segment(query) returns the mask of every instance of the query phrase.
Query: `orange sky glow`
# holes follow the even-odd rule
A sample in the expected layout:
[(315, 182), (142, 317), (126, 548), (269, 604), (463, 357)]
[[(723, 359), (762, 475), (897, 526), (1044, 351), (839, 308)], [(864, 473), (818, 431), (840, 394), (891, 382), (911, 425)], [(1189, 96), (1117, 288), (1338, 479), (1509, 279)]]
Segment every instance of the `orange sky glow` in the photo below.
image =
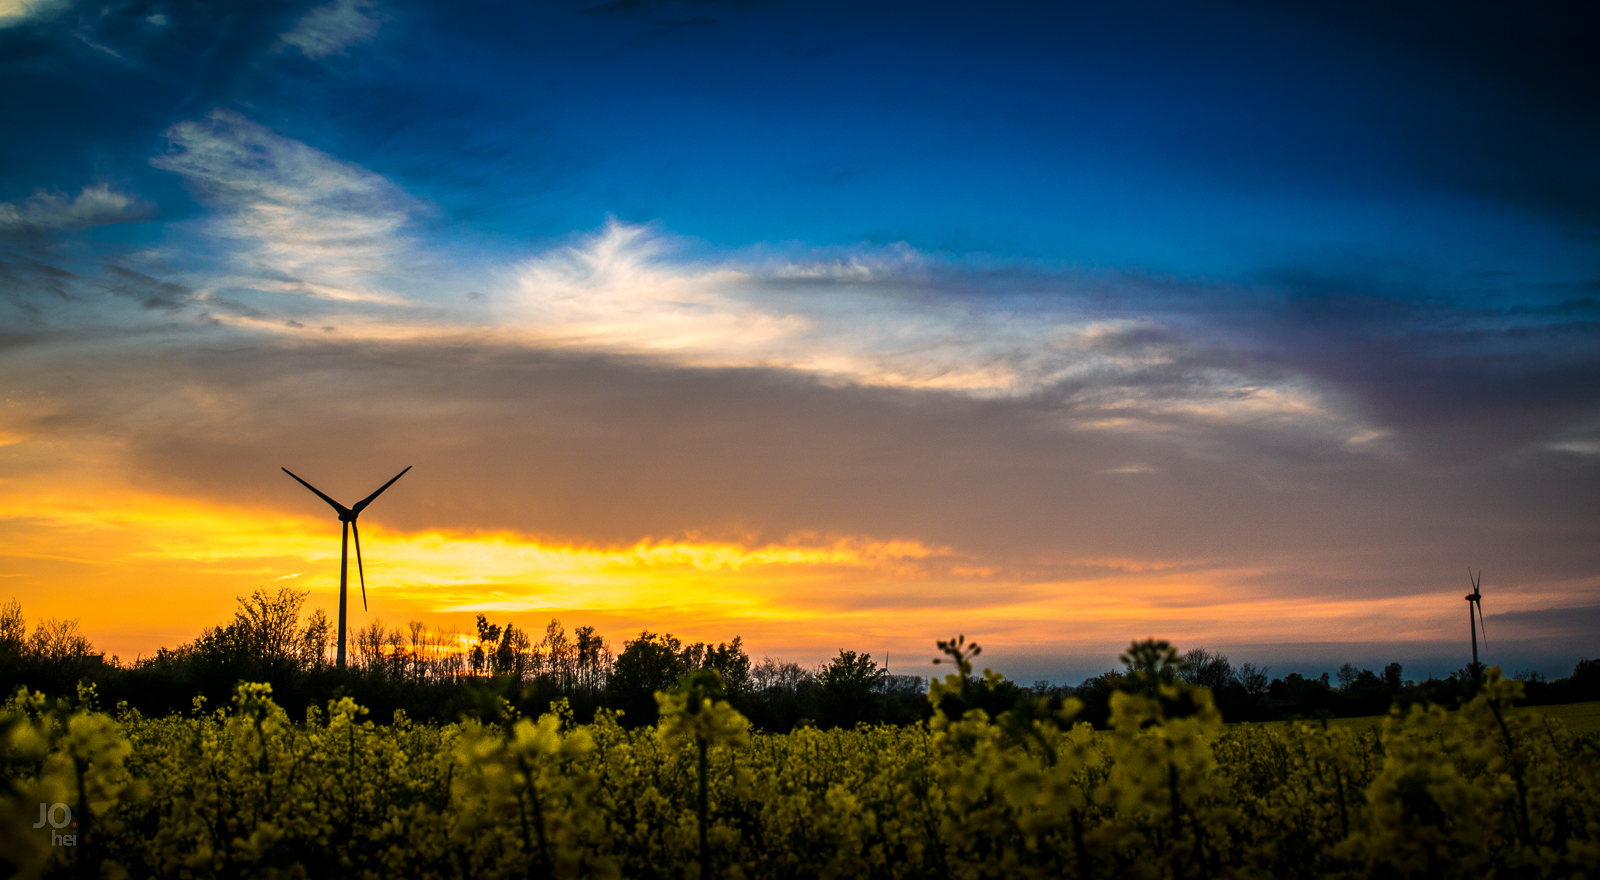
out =
[[(778, 541), (645, 538), (628, 544), (577, 544), (500, 530), (398, 529), (385, 525), (382, 506), (406, 503), (397, 491), (364, 519), (363, 542), (370, 610), (363, 611), (352, 560), (350, 629), (378, 620), (394, 626), (413, 620), (470, 632), (476, 614), (538, 632), (553, 617), (570, 626), (595, 625), (619, 650), (623, 640), (644, 629), (671, 631), (686, 639), (718, 641), (741, 635), (752, 652), (815, 663), (842, 647), (900, 659), (900, 671), (924, 674), (933, 638), (961, 633), (1000, 648), (990, 656), (1062, 651), (1110, 655), (1133, 634), (1155, 634), (1184, 643), (1322, 641), (1335, 632), (1345, 641), (1447, 639), (1456, 625), (1452, 595), (1426, 592), (1384, 599), (1293, 599), (1237, 586), (1255, 572), (1160, 559), (1092, 558), (1070, 560), (1074, 575), (1053, 577), (968, 557), (952, 548), (894, 536), (792, 534)], [(304, 513), (212, 503), (69, 476), (70, 468), (43, 466), (53, 452), (90, 466), (94, 457), (22, 438), (6, 449), (13, 462), (31, 457), (40, 469), (33, 477), (0, 482), (0, 558), (6, 563), (0, 591), (20, 599), (29, 617), (76, 617), (98, 647), (128, 660), (186, 640), (229, 617), (237, 596), (286, 586), (310, 593), (306, 608), (337, 612), (339, 524), (307, 493)], [(1501, 605), (1501, 612), (1535, 608), (1597, 585), (1592, 581), (1523, 591)]]

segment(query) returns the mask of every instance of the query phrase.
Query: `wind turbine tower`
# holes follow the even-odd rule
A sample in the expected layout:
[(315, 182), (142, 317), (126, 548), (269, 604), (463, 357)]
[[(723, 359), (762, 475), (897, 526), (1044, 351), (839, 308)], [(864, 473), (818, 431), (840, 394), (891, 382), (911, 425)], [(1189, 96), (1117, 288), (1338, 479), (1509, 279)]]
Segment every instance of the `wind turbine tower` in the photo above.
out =
[[(1465, 598), (1469, 605), (1469, 624), (1472, 641), (1472, 670), (1475, 678), (1480, 675), (1480, 669), (1478, 649), (1478, 637), (1479, 627), (1482, 622), (1481, 599), (1481, 571), (1474, 576), (1469, 567), (1469, 580), (1474, 589), (1473, 594), (1468, 594)], [(1484, 641), (1487, 648), (1486, 626), (1484, 626)], [(1476, 608), (1476, 617), (1473, 616)]]
[(324, 501), (334, 509), (343, 525), (341, 553), (338, 625), (337, 668), (344, 671), (346, 664), (346, 635), (347, 625), (346, 601), (349, 542), (354, 532), (358, 569), (362, 592), (364, 611), (367, 607), (364, 585), (364, 571), (362, 565), (357, 518), (374, 500), (409, 470), (410, 465), (371, 494), (351, 507), (345, 507), (284, 467), (285, 472)]

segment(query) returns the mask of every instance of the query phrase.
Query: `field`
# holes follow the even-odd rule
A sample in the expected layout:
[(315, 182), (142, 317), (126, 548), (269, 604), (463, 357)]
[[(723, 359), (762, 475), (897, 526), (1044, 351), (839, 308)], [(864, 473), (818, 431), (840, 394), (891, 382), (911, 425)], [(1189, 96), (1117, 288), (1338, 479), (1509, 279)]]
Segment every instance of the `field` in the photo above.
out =
[(1550, 718), (1559, 719), (1569, 731), (1580, 734), (1600, 734), (1600, 701), (1587, 702), (1564, 705), (1547, 706), (1514, 710), (1520, 713), (1525, 712), (1538, 713)]
[[(1600, 734), (1600, 700), (1580, 703), (1532, 707), (1517, 707), (1510, 710), (1513, 715), (1533, 714), (1560, 720), (1567, 730), (1575, 734)], [(1328, 727), (1354, 730), (1379, 729), (1387, 716), (1366, 716), (1362, 717), (1328, 719)], [(1241, 725), (1257, 726), (1282, 730), (1292, 726), (1294, 722), (1240, 722)]]
[(1596, 704), (1541, 711), (1510, 709), (1522, 686), (1493, 676), (1481, 695), (1457, 711), (1417, 706), (1404, 716), (1327, 724), (1224, 725), (1204, 688), (1135, 676), (1116, 696), (1108, 733), (1072, 722), (1073, 700), (1056, 714), (1042, 701), (1026, 701), (996, 718), (959, 708), (982, 683), (954, 674), (932, 686), (935, 718), (927, 725), (756, 734), (719, 695), (716, 674), (705, 671), (660, 695), (659, 726), (626, 730), (608, 713), (583, 726), (561, 711), (526, 720), (507, 707), (498, 723), (375, 725), (347, 698), (291, 722), (263, 685), (241, 685), (229, 708), (156, 718), (94, 709), (92, 692), (72, 703), (19, 695), (0, 714), (4, 786), (0, 809), (0, 854), (20, 876), (286, 877), (290, 876), (782, 878), (1573, 876), (1600, 871), (1600, 746), (1593, 734), (1575, 734), (1559, 717), (1591, 726)]

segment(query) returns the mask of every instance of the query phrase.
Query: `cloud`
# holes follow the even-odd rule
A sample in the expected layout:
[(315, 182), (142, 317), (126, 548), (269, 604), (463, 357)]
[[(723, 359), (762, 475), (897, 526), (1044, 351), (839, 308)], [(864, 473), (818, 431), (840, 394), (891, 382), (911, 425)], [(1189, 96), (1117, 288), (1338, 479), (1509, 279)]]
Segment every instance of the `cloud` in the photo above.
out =
[[(1563, 458), (1538, 475), (1499, 462), (1440, 475), (1380, 456), (1353, 456), (1335, 445), (1283, 443), (1250, 426), (1196, 427), (1175, 436), (1065, 429), (1060, 413), (1036, 398), (983, 399), (906, 390), (828, 387), (775, 371), (671, 369), (640, 360), (472, 341), (375, 343), (306, 339), (288, 348), (239, 342), (161, 356), (99, 353), (50, 368), (103, 376), (95, 389), (44, 385), (45, 399), (72, 402), (14, 430), (110, 436), (163, 491), (277, 505), (279, 464), (342, 476), (354, 461), (385, 462), (379, 482), (406, 465), (423, 506), (392, 510), (383, 516), (403, 528), (502, 529), (612, 544), (697, 532), (709, 540), (775, 540), (805, 532), (900, 536), (974, 555), (962, 563), (1044, 580), (1104, 559), (1183, 561), (1186, 568), (1258, 568), (1235, 579), (1254, 591), (1384, 595), (1470, 557), (1505, 526), (1535, 516), (1573, 524), (1593, 521), (1582, 505), (1597, 475)], [(1584, 533), (1560, 530), (1507, 538), (1523, 569), (1578, 564)], [(364, 476), (346, 486), (317, 484), (337, 497), (370, 493)], [(1358, 571), (1327, 578), (1325, 568)], [(1107, 473), (1133, 466), (1147, 473)]]
[(171, 134), (183, 152), (156, 160), (158, 166), (185, 173), (222, 213), (207, 226), (212, 235), (236, 240), (235, 262), (249, 271), (196, 282), (203, 292), (230, 286), (305, 295), (326, 301), (290, 315), (240, 312), (217, 319), (269, 333), (296, 333), (313, 324), (336, 326), (343, 338), (396, 341), (468, 337), (529, 348), (640, 357), (671, 368), (758, 369), (799, 375), (828, 384), (934, 391), (978, 398), (1043, 396), (1081, 428), (1170, 431), (1192, 424), (1243, 424), (1311, 427), (1340, 441), (1382, 437), (1382, 430), (1353, 421), (1326, 405), (1316, 388), (1288, 370), (1233, 355), (1181, 325), (1189, 317), (1151, 306), (1163, 296), (1143, 280), (1063, 274), (992, 278), (940, 262), (903, 245), (781, 255), (755, 251), (698, 261), (681, 258), (677, 242), (649, 227), (613, 222), (569, 246), (553, 248), (503, 269), (493, 295), (478, 297), (488, 308), (423, 310), (371, 281), (393, 271), (407, 248), (398, 233), (415, 205), (388, 180), (221, 112), (207, 123), (184, 123)]
[(138, 219), (148, 214), (147, 207), (131, 196), (114, 191), (106, 183), (83, 188), (76, 197), (69, 198), (64, 194), (39, 189), (23, 203), (0, 202), (0, 234), (80, 229)]
[(1523, 289), (1504, 299), (1459, 290), (1465, 282), (1447, 278), (1433, 287), (1397, 284), (1377, 274), (1304, 272), (1277, 273), (1267, 282), (1282, 292), (1269, 300), (1206, 319), (1210, 328), (1226, 328), (1231, 344), (1264, 365), (1272, 363), (1340, 396), (1363, 419), (1392, 431), (1414, 447), (1423, 444), (1461, 455), (1492, 454), (1561, 439), (1577, 426), (1592, 422), (1600, 381), (1600, 313), (1592, 297), (1571, 295), (1569, 290)]
[[(227, 243), (225, 271), (184, 279), (198, 301), (217, 302), (214, 320), (303, 340), (313, 327), (374, 343), (472, 338), (488, 344), (645, 359), (662, 368), (765, 370), (823, 383), (1035, 401), (1067, 428), (1160, 438), (1177, 443), (1261, 443), (1267, 437), (1330, 446), (1347, 455), (1389, 455), (1428, 444), (1450, 456), (1490, 454), (1567, 439), (1575, 419), (1587, 413), (1600, 377), (1593, 296), (1523, 297), (1513, 305), (1464, 301), (1350, 269), (1337, 278), (1310, 268), (1265, 274), (1255, 287), (1114, 273), (964, 265), (901, 245), (787, 251), (758, 248), (704, 258), (652, 227), (612, 221), (593, 234), (503, 266), (481, 305), (466, 306), (456, 294), (435, 309), (389, 289), (417, 249), (402, 233), (420, 206), (393, 182), (225, 111), (171, 128), (174, 151), (152, 163), (183, 175), (216, 211), (205, 232)], [(298, 296), (269, 307), (258, 300), (226, 310), (214, 293), (231, 288)]]
[(70, 4), (67, 0), (0, 0), (0, 28), (18, 25), (31, 18), (44, 18), (52, 16), (67, 8)]
[[(1576, 637), (1587, 641), (1600, 627), (1600, 605), (1591, 604), (1582, 606), (1532, 609), (1484, 615), (1496, 619), (1496, 638), (1526, 639), (1532, 637)], [(1594, 596), (1592, 590), (1587, 597)]]
[[(421, 590), (449, 608), (494, 602), (505, 608), (599, 608), (588, 573), (552, 580), (518, 554), (529, 544), (612, 549), (616, 564), (667, 562), (701, 587), (668, 577), (639, 605), (640, 627), (726, 626), (754, 641), (752, 622), (789, 608), (797, 622), (766, 627), (770, 638), (816, 626), (818, 645), (888, 629), (921, 641), (981, 627), (988, 644), (1111, 642), (1151, 634), (1215, 646), (1219, 639), (1455, 639), (1461, 559), (1492, 568), (1500, 612), (1593, 604), (1593, 583), (1569, 583), (1591, 571), (1598, 471), (1587, 457), (1557, 455), (1529, 464), (1498, 457), (1443, 469), (1380, 455), (1351, 455), (1338, 444), (1289, 443), (1256, 425), (1161, 414), (1169, 432), (1072, 430), (1073, 396), (971, 394), (819, 381), (791, 370), (682, 368), (660, 357), (535, 346), (518, 337), (280, 340), (222, 329), (182, 344), (111, 346), (66, 340), (5, 362), (12, 382), (0, 429), (25, 439), (6, 448), (39, 474), (37, 485), (84, 481), (80, 507), (103, 508), (100, 482), (128, 479), (143, 492), (229, 507), (240, 534), (258, 534), (273, 512), (316, 517), (316, 501), (276, 469), (285, 464), (337, 498), (361, 497), (406, 464), (417, 466), (374, 513), (371, 556), (399, 562), (401, 544), (377, 531), (524, 536), (512, 545), (474, 539), (416, 548), (464, 586)], [(940, 551), (925, 557), (896, 550), (869, 567), (831, 564), (828, 578), (796, 580), (746, 551), (792, 544), (835, 555), (835, 538), (789, 539), (805, 535), (850, 536)], [(206, 589), (245, 592), (274, 576), (309, 570), (326, 586), (336, 571), (337, 530), (307, 532), (306, 556), (206, 573)], [(169, 541), (175, 558), (215, 552), (217, 531), (186, 526)], [(20, 482), (10, 490), (21, 508), (56, 509)], [(695, 603), (711, 595), (738, 597), (711, 606), (727, 624), (709, 623)], [(1178, 345), (1175, 331), (1143, 344)], [(688, 555), (661, 543), (715, 549)], [(861, 274), (842, 258), (832, 275)]]
[(420, 206), (395, 183), (225, 111), (171, 128), (173, 151), (152, 163), (183, 175), (217, 212), (203, 228), (226, 245), (224, 271), (182, 279), (202, 302), (229, 288), (296, 297), (212, 313), (219, 322), (304, 339), (313, 327), (334, 327), (342, 338), (375, 342), (465, 337), (526, 348), (642, 358), (666, 368), (768, 370), (823, 383), (946, 393), (977, 399), (1030, 398), (1051, 409), (1065, 427), (1190, 442), (1218, 428), (1330, 444), (1348, 455), (1392, 455), (1420, 439), (1440, 449), (1473, 456), (1563, 439), (1598, 387), (1593, 297), (1579, 291), (1547, 303), (1525, 296), (1514, 305), (1467, 302), (1350, 267), (1336, 277), (1309, 267), (1263, 274), (1255, 286), (1120, 273), (964, 265), (899, 244), (810, 250), (755, 248), (705, 258), (655, 228), (614, 221), (575, 241), (487, 271), (500, 279), (469, 307), (454, 294), (434, 308), (390, 289), (419, 251), (403, 233)]
[(397, 235), (418, 205), (383, 177), (275, 133), (233, 112), (218, 110), (203, 120), (182, 122), (167, 131), (173, 151), (151, 160), (153, 166), (183, 175), (203, 199), (221, 211), (206, 229), (209, 235), (234, 245), (230, 255), (238, 275), (213, 279), (213, 286), (232, 286), (351, 302), (399, 303), (402, 298), (382, 286), (375, 276), (397, 269), (406, 242)]
[[(998, 291), (982, 289), (986, 280), (939, 263), (903, 245), (797, 258), (746, 257), (699, 264), (673, 259), (671, 241), (647, 228), (614, 222), (578, 244), (544, 253), (516, 266), (510, 289), (493, 298), (499, 321), (534, 346), (645, 356), (683, 367), (773, 369), (810, 375), (831, 383), (952, 392), (978, 397), (1049, 395), (1076, 411), (1078, 425), (1110, 427), (1187, 419), (1223, 423), (1274, 419), (1325, 424), (1345, 438), (1372, 434), (1371, 427), (1354, 425), (1325, 407), (1313, 387), (1278, 369), (1252, 370), (1246, 362), (1210, 356), (1151, 310), (1139, 311), (1141, 282), (1068, 276), (1032, 278), (1020, 283), (1047, 287), (1046, 293), (1006, 293), (1003, 278)], [(1121, 285), (1123, 305), (1109, 305), (1104, 287)]]
[(111, 265), (106, 268), (111, 276), (110, 283), (105, 286), (109, 293), (137, 300), (148, 309), (176, 310), (191, 300), (193, 291), (183, 285), (167, 281), (162, 281), (148, 275), (119, 266)]
[(1547, 445), (1550, 449), (1579, 455), (1600, 456), (1600, 439), (1590, 438), (1582, 438), (1555, 442)]
[(377, 33), (382, 19), (376, 13), (376, 3), (371, 0), (336, 0), (336, 2), (313, 9), (302, 18), (293, 29), (280, 37), (283, 43), (300, 49), (308, 58), (317, 59), (340, 52), (348, 45), (370, 39)]

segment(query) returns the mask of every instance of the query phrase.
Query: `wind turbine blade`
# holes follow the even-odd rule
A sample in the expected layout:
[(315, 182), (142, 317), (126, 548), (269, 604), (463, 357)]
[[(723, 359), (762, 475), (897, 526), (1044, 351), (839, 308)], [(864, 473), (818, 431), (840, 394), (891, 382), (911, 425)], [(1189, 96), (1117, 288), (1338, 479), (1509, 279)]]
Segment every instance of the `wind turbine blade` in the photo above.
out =
[(367, 601), (364, 586), (364, 571), (362, 565), (362, 561), (359, 537), (359, 531), (356, 520), (353, 517), (350, 522), (355, 542), (356, 553), (358, 565), (358, 575), (360, 580), (363, 602), (363, 610), (367, 611)]
[(333, 499), (290, 471), (286, 468), (280, 468), (285, 472), (319, 497), (331, 506), (342, 515), (346, 515), (350, 513), (350, 509), (344, 507)]
[(1484, 646), (1487, 651), (1488, 645), (1486, 630), (1486, 625), (1484, 620), (1480, 601), (1476, 603), (1479, 617), (1479, 630), (1483, 637)]
[(377, 498), (377, 497), (402, 476), (412, 468), (409, 466), (387, 482), (377, 490), (367, 497), (354, 505), (352, 509), (354, 513), (358, 514)]

